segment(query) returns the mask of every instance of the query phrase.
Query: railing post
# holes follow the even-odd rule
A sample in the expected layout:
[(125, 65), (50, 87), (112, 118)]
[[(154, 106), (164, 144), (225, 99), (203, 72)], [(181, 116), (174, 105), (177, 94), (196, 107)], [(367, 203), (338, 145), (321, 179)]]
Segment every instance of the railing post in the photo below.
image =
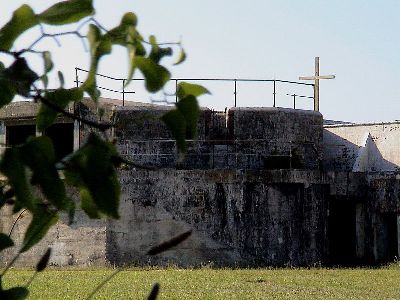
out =
[(273, 83), (273, 107), (276, 107), (276, 81), (274, 78)]
[(234, 79), (234, 107), (237, 107), (237, 79)]
[(79, 68), (75, 67), (75, 71), (76, 81), (76, 87), (79, 87), (79, 82), (78, 73), (78, 69)]
[(293, 109), (296, 109), (296, 94), (293, 94)]
[(124, 106), (125, 100), (125, 79), (122, 79), (123, 84), (122, 91), (122, 106)]
[(175, 101), (177, 104), (178, 100), (177, 90), (178, 88), (178, 79), (175, 79)]

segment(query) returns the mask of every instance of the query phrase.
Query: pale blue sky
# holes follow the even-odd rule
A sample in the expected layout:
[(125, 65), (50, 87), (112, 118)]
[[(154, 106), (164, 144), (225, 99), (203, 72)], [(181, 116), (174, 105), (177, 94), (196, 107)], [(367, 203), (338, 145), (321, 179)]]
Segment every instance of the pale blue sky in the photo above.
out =
[[(400, 22), (400, 1), (390, 0), (381, 1), (361, 0), (344, 1), (288, 0), (260, 1), (212, 0), (192, 1), (177, 0), (161, 1), (95, 0), (99, 21), (108, 27), (115, 26), (124, 12), (133, 11), (139, 16), (139, 29), (144, 36), (155, 34), (160, 41), (175, 41), (182, 39), (188, 55), (187, 62), (171, 69), (173, 77), (206, 78), (241, 78), (297, 80), (299, 76), (313, 74), (314, 56), (321, 56), (321, 75), (335, 74), (337, 79), (321, 82), (321, 111), (326, 119), (357, 121), (388, 121), (400, 119), (400, 40), (399, 36)], [(73, 85), (75, 66), (87, 68), (87, 56), (79, 41), (74, 42), (68, 37), (60, 49), (51, 40), (40, 45), (44, 48), (50, 46), (55, 51), (54, 58), (66, 76), (67, 85)], [(272, 106), (271, 85), (239, 85), (238, 102), (239, 106)], [(221, 108), (233, 105), (232, 84), (205, 83), (215, 96), (203, 98), (203, 104)], [(116, 48), (116, 53), (103, 61), (100, 72), (124, 78), (127, 68), (125, 51)], [(38, 12), (55, 2), (46, 0), (36, 1), (0, 0), (0, 26), (10, 18), (12, 10), (27, 2)], [(301, 94), (312, 95), (312, 89), (297, 89), (293, 87), (278, 87), (278, 106), (291, 106), (291, 98), (284, 93), (296, 92)], [(312, 108), (310, 100), (300, 100), (298, 107)], [(137, 100), (148, 101), (149, 96), (138, 93), (133, 98)], [(32, 31), (21, 39), (20, 45), (33, 37)]]

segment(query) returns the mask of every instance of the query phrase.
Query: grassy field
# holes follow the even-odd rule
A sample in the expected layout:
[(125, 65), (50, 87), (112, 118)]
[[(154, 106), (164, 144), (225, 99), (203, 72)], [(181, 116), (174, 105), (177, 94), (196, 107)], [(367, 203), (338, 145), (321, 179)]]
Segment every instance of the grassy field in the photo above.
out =
[[(159, 282), (161, 287), (159, 299), (400, 299), (400, 264), (396, 263), (384, 268), (372, 269), (363, 268), (359, 269), (217, 269), (206, 268), (196, 269), (133, 269), (120, 272), (97, 293), (95, 299), (145, 299), (154, 282)], [(103, 269), (101, 270), (48, 270), (38, 275), (31, 285), (31, 299), (82, 299), (88, 296), (91, 290), (105, 278), (114, 271)], [(13, 285), (23, 285), (34, 272), (24, 270), (10, 270), (3, 279), (5, 287), (9, 287)]]

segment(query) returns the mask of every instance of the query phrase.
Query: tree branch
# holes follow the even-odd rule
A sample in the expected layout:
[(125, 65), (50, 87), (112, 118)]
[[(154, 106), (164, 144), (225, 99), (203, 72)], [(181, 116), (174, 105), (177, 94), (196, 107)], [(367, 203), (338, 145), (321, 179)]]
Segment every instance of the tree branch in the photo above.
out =
[(82, 118), (61, 108), (53, 103), (52, 103), (43, 97), (39, 94), (38, 94), (34, 96), (34, 100), (39, 101), (46, 105), (55, 111), (67, 117), (77, 121), (81, 122), (86, 125), (90, 126), (99, 130), (103, 132), (109, 129), (113, 126), (111, 123), (107, 122), (100, 123)]

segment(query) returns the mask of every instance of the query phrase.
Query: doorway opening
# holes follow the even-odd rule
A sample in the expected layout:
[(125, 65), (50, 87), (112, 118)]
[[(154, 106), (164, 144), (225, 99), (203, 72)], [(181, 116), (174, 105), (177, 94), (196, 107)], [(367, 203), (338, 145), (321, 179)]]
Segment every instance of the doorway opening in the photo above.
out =
[(392, 212), (390, 213), (386, 213), (382, 214), (382, 232), (381, 230), (383, 245), (383, 261), (386, 262), (394, 261), (398, 255), (398, 232), (397, 217), (397, 213)]
[(335, 265), (351, 265), (357, 263), (356, 256), (356, 206), (354, 202), (347, 199), (332, 199), (329, 203), (328, 233), (329, 245), (329, 263)]
[(61, 159), (67, 155), (73, 152), (74, 138), (74, 123), (57, 123), (59, 124), (54, 124), (49, 127), (45, 130), (44, 134), (50, 138), (53, 142), (54, 147), (57, 160)]

